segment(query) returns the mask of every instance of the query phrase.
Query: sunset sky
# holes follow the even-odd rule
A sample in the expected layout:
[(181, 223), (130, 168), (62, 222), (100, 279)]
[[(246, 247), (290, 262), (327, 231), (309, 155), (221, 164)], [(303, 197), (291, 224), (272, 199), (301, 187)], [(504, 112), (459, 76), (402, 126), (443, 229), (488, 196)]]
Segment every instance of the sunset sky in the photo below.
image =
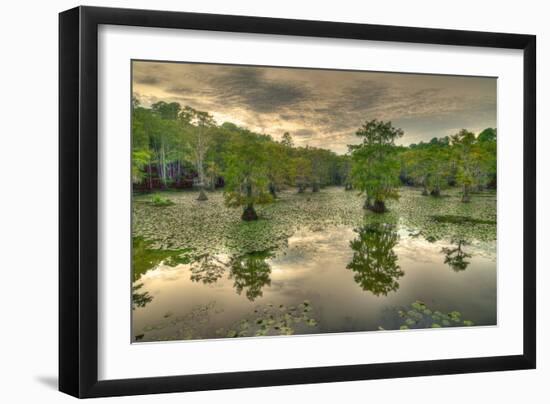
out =
[(321, 147), (345, 154), (348, 145), (359, 142), (354, 133), (363, 121), (372, 119), (391, 120), (395, 126), (402, 128), (406, 134), (397, 142), (404, 145), (456, 133), (462, 127), (477, 133), (487, 127), (496, 127), (496, 79), (471, 77), (304, 69), (276, 68), (178, 63), (166, 63), (133, 61), (133, 93), (146, 108), (156, 101), (176, 102), (211, 113), (219, 124), (229, 121), (259, 133), (269, 134), (278, 141), (285, 131), (291, 132), (296, 145)]

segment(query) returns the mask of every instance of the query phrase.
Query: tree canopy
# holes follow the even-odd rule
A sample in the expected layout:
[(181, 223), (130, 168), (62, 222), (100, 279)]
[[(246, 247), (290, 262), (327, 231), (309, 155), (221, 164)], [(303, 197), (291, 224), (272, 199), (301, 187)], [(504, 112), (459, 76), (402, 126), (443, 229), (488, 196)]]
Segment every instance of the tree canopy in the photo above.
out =
[(488, 187), (496, 187), (496, 128), (487, 128), (477, 135), (465, 129), (452, 136), (444, 136), (404, 147), (395, 143), (405, 133), (390, 122), (373, 119), (364, 122), (356, 132), (359, 144), (348, 145), (348, 154), (340, 155), (326, 149), (297, 145), (292, 135), (286, 131), (278, 142), (269, 135), (254, 132), (230, 122), (218, 124), (210, 113), (172, 102), (159, 101), (146, 108), (134, 97), (132, 103), (132, 180), (136, 191), (151, 191), (160, 189), (196, 187), (200, 191), (198, 201), (207, 199), (206, 189), (222, 188), (227, 206), (242, 207), (242, 220), (257, 220), (255, 205), (273, 202), (281, 190), (294, 188), (298, 192), (318, 192), (328, 185), (342, 185), (347, 190), (355, 189), (365, 195), (365, 208), (378, 212), (387, 211), (386, 200), (399, 198), (398, 188), (402, 185), (420, 186), (425, 195), (439, 196), (441, 191), (450, 186), (458, 185), (462, 187), (463, 201), (468, 203), (471, 193)]
[(385, 200), (398, 197), (396, 189), (399, 184), (399, 172), (400, 166), (394, 141), (404, 135), (402, 129), (393, 127), (391, 122), (378, 121), (377, 119), (365, 122), (355, 133), (361, 140), (360, 145), (349, 145), (353, 163), (351, 173), (353, 185), (366, 195), (365, 207), (376, 212), (382, 212), (386, 211)]

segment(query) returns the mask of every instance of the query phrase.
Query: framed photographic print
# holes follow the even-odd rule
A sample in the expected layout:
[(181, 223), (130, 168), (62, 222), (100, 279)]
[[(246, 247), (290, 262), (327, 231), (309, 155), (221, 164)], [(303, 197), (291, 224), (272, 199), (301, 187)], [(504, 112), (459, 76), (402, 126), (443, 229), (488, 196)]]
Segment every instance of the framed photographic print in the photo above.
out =
[(535, 36), (525, 35), (157, 11), (80, 7), (60, 13), (60, 390), (79, 398), (535, 368), (535, 359), (535, 182)]

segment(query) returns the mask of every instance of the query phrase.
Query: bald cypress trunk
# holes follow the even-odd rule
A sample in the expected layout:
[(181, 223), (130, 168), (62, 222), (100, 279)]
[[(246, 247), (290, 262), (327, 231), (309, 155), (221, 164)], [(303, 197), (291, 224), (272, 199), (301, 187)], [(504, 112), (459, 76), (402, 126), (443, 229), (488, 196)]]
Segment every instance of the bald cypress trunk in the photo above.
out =
[(245, 221), (253, 221), (258, 220), (258, 217), (253, 205), (254, 204), (248, 204), (244, 210), (242, 216), (242, 220)]
[(205, 192), (204, 193), (204, 188), (201, 184), (199, 195), (197, 199), (199, 201), (203, 201), (208, 200), (208, 198)]
[(375, 200), (374, 204), (368, 209), (372, 211), (372, 212), (379, 213), (383, 213), (387, 211), (384, 201), (376, 200)]
[(163, 185), (163, 189), (167, 187), (167, 175), (166, 170), (167, 172), (166, 159), (166, 155), (165, 151), (164, 142), (161, 143), (160, 161), (161, 175), (161, 180)]
[(312, 192), (319, 192), (320, 188), (320, 187), (318, 182), (314, 182), (312, 185)]
[(276, 186), (272, 183), (270, 183), (269, 186), (269, 191), (273, 198), (276, 199), (277, 197), (277, 190)]
[(470, 191), (469, 186), (465, 185), (463, 185), (463, 189), (462, 202), (466, 203), (470, 202)]
[[(258, 216), (255, 210), (252, 202), (249, 202), (243, 212), (242, 216), (242, 220), (245, 221), (253, 221), (258, 220)], [(248, 200), (251, 201), (252, 199), (252, 186), (249, 182), (246, 186), (246, 191)]]
[(152, 180), (152, 170), (151, 163), (149, 160), (148, 169), (148, 176), (149, 188), (151, 191), (153, 187)]
[(441, 194), (440, 188), (439, 186), (435, 186), (433, 190), (431, 191), (431, 195), (437, 197), (439, 197)]
[(199, 182), (198, 186), (200, 190), (197, 200), (202, 201), (209, 200), (204, 191), (205, 183), (204, 163), (204, 159), (206, 152), (206, 148), (205, 139), (203, 139), (203, 127), (199, 127), (198, 135), (195, 153), (196, 165)]
[(373, 206), (372, 203), (372, 201), (370, 197), (367, 197), (363, 206), (363, 209), (368, 210), (366, 209), (371, 210)]
[(423, 196), (427, 196), (429, 195), (427, 186), (425, 182), (422, 183), (423, 188), (422, 193)]

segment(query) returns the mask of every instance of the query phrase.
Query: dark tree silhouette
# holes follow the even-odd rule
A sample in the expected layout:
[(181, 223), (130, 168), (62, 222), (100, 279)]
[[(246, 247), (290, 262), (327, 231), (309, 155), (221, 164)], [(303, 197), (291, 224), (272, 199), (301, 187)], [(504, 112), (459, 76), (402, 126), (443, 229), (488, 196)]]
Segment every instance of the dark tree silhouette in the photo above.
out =
[(458, 245), (456, 247), (448, 248), (446, 247), (442, 248), (442, 251), (445, 255), (444, 263), (448, 265), (456, 272), (462, 271), (466, 269), (470, 263), (467, 259), (472, 257), (472, 255), (467, 253), (462, 250), (462, 247), (468, 243), (464, 240), (453, 241)]
[(169, 250), (156, 249), (150, 248), (151, 242), (145, 240), (139, 237), (134, 237), (132, 248), (133, 258), (132, 262), (133, 266), (133, 280), (138, 281), (142, 274), (146, 273), (148, 270), (152, 270), (162, 263), (169, 266), (174, 267), (181, 264), (190, 264), (189, 251), (185, 249)]
[(137, 307), (142, 308), (144, 307), (153, 300), (153, 298), (147, 291), (145, 292), (141, 292), (140, 294), (139, 290), (143, 287), (143, 283), (138, 283), (140, 284), (133, 285), (132, 288), (132, 308), (134, 311)]
[(354, 252), (352, 260), (347, 266), (347, 269), (351, 269), (354, 273), (354, 280), (363, 290), (372, 292), (376, 297), (382, 295), (386, 296), (389, 292), (396, 291), (399, 287), (398, 279), (404, 275), (397, 262), (398, 258), (393, 249), (396, 245), (398, 241), (398, 235), (392, 225), (384, 224), (370, 224), (355, 230), (358, 234), (357, 238), (350, 242), (350, 246)]
[(258, 297), (263, 296), (262, 288), (267, 285), (271, 284), (270, 274), (272, 270), (266, 260), (271, 254), (264, 252), (254, 252), (245, 255), (232, 257), (230, 261), (230, 273), (229, 277), (234, 280), (234, 286), (239, 296), (244, 290), (246, 296), (250, 301), (254, 301)]
[(214, 256), (210, 254), (204, 254), (197, 259), (191, 266), (191, 275), (190, 279), (194, 282), (201, 282), (205, 284), (211, 284), (216, 282), (220, 278), (221, 278), (225, 270), (225, 264), (219, 260)]

